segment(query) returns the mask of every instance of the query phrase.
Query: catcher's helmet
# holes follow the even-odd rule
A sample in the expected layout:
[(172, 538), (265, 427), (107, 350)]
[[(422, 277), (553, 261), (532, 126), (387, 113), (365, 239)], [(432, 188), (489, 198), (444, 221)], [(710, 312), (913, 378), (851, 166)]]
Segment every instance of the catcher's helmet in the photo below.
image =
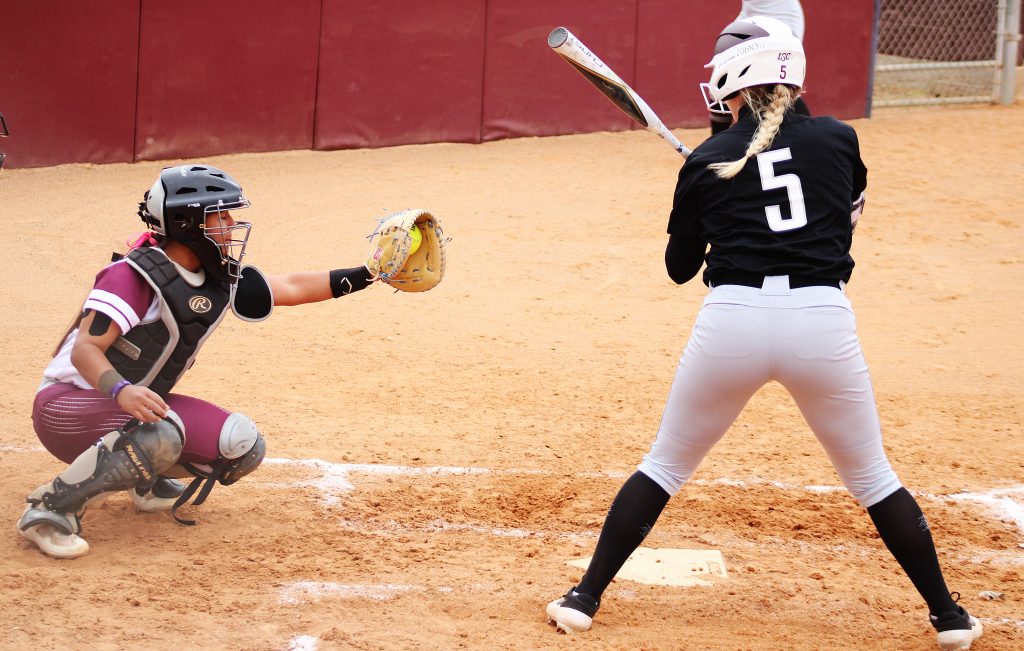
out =
[(188, 164), (179, 166), (164, 168), (140, 204), (138, 214), (153, 232), (183, 244), (195, 253), (206, 271), (217, 274), (230, 283), (236, 282), (240, 275), (241, 263), (251, 224), (244, 222), (229, 224), (222, 223), (217, 227), (207, 228), (207, 216), (225, 211), (247, 208), (250, 204), (237, 181), (220, 169), (205, 164)]
[(712, 69), (710, 81), (700, 85), (708, 105), (730, 98), (744, 88), (768, 84), (783, 84), (795, 87), (802, 87), (806, 70), (806, 60), (802, 44), (793, 34), (789, 27), (777, 19), (760, 16), (753, 16), (735, 21), (723, 29), (716, 42), (714, 58), (704, 67)]

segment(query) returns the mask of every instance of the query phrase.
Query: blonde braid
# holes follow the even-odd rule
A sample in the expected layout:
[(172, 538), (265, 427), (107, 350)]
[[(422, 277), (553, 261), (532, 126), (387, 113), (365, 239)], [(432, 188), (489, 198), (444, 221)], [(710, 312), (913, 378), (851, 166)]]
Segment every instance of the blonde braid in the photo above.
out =
[(767, 94), (768, 87), (752, 87), (741, 91), (744, 100), (754, 114), (759, 126), (753, 136), (743, 157), (735, 161), (714, 163), (707, 166), (723, 179), (730, 179), (736, 176), (745, 166), (748, 159), (767, 149), (777, 134), (786, 112), (796, 100), (797, 92), (788, 86), (777, 84)]

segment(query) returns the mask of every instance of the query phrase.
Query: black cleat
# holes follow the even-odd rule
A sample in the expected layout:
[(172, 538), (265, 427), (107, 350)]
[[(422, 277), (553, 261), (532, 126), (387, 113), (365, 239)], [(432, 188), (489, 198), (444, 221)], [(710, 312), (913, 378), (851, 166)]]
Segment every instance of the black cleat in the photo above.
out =
[[(936, 616), (930, 614), (930, 622), (937, 632), (937, 639), (939, 647), (944, 651), (966, 651), (983, 633), (983, 626), (962, 607), (957, 606), (956, 610)], [(956, 593), (955, 601), (959, 599), (959, 594)]]
[(571, 588), (564, 596), (549, 603), (546, 610), (549, 623), (555, 624), (556, 629), (567, 633), (588, 631), (591, 627), (592, 619), (599, 607), (599, 601), (587, 594), (578, 592)]

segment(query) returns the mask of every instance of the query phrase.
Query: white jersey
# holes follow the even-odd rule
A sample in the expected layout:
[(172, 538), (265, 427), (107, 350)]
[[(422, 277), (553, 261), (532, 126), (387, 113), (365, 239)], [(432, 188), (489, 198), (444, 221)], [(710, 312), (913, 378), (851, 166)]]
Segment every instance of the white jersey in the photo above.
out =
[(802, 41), (804, 33), (804, 16), (800, 0), (742, 0), (742, 7), (737, 19), (753, 16), (765, 16), (775, 18), (787, 25), (798, 39)]
[[(91, 310), (108, 315), (124, 334), (137, 325), (150, 323), (160, 318), (160, 299), (145, 280), (123, 260), (109, 264), (97, 276), (96, 281), (81, 310)], [(84, 389), (94, 389), (81, 375), (71, 361), (71, 352), (80, 331), (76, 327), (68, 335), (44, 371), (44, 377), (38, 391), (57, 382), (69, 383)], [(193, 286), (201, 286), (204, 278), (203, 272), (192, 272), (174, 263), (187, 283)]]

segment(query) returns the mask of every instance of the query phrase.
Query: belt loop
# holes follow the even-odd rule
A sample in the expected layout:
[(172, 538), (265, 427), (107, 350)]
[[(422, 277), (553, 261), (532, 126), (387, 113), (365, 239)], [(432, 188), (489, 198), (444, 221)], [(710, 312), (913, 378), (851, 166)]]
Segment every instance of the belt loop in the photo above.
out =
[(762, 295), (778, 296), (791, 294), (788, 275), (779, 275), (777, 276), (765, 276), (761, 290)]

